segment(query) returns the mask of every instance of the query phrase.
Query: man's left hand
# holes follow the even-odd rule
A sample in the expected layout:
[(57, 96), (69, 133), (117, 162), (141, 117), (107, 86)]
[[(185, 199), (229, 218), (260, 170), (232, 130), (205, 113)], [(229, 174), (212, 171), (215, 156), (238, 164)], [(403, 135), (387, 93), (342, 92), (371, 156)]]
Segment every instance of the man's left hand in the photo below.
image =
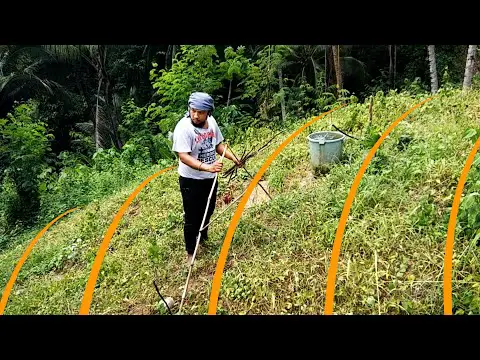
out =
[(244, 163), (242, 162), (240, 162), (240, 160), (235, 159), (235, 162), (236, 166), (240, 168), (243, 167)]

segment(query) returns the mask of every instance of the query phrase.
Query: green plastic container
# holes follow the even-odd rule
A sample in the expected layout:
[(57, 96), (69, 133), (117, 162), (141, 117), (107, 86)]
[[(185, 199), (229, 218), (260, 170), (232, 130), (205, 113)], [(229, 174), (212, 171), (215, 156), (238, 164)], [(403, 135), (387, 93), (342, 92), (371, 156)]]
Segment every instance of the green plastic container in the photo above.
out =
[(334, 131), (318, 131), (307, 136), (310, 148), (310, 157), (311, 163), (314, 169), (320, 168), (329, 164), (335, 163), (341, 160), (343, 153), (343, 144), (346, 137), (344, 134)]

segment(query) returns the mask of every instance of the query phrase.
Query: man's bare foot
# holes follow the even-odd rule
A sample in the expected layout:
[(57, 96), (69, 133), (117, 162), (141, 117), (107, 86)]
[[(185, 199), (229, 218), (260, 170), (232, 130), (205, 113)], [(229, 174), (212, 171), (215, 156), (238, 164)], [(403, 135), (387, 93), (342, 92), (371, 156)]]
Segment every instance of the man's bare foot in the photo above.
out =
[(187, 265), (188, 265), (190, 266), (192, 262), (193, 258), (193, 254), (187, 254)]

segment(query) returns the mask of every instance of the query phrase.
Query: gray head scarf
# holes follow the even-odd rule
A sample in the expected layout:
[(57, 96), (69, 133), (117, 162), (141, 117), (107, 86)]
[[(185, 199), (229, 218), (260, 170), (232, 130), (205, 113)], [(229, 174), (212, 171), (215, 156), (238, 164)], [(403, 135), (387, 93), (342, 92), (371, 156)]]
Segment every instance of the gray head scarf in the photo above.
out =
[[(189, 109), (193, 108), (197, 110), (204, 111), (208, 111), (211, 113), (214, 109), (214, 101), (212, 97), (206, 93), (202, 92), (195, 92), (190, 95), (188, 102)], [(189, 111), (187, 111), (186, 116), (189, 116)]]

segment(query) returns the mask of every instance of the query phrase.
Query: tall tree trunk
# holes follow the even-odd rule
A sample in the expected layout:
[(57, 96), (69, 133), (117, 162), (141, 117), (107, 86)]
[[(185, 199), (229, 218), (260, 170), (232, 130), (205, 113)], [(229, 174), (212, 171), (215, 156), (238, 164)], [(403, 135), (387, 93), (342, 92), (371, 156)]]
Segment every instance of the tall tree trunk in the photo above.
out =
[(118, 132), (119, 122), (119, 109), (121, 105), (118, 103), (119, 99), (116, 94), (112, 94), (111, 101), (108, 96), (109, 92), (110, 82), (108, 77), (106, 77), (105, 82), (105, 100), (104, 104), (108, 115), (111, 128), (109, 130), (112, 140), (112, 144), (119, 150), (121, 150), (123, 146)]
[(110, 116), (111, 114), (112, 131), (111, 129), (112, 138), (112, 142), (115, 147), (119, 150), (121, 150), (123, 146), (118, 131), (119, 123), (121, 115), (121, 109), (120, 98), (117, 94), (113, 94), (112, 98)]
[(102, 146), (100, 139), (99, 130), (100, 124), (99, 103), (101, 88), (103, 80), (103, 78), (102, 74), (99, 74), (99, 79), (97, 91), (96, 107), (95, 124), (95, 133), (94, 133), (96, 149), (100, 149)]
[[(106, 116), (111, 116), (110, 107), (110, 96), (109, 92), (110, 88), (110, 81), (106, 70), (107, 46), (103, 45), (99, 45), (98, 48), (96, 63), (97, 61), (97, 72), (100, 80), (99, 85), (97, 92), (97, 98), (96, 121), (96, 145), (97, 149), (106, 145), (106, 144), (101, 141), (98, 130), (100, 122), (99, 111), (99, 101), (101, 90), (101, 86), (104, 82), (105, 86), (104, 97), (104, 114), (109, 114)], [(108, 129), (112, 137), (114, 136), (115, 130), (114, 119), (110, 118), (105, 120), (111, 124), (108, 126), (112, 128)], [(115, 145), (116, 141), (112, 139)]]
[(475, 56), (477, 45), (469, 45), (465, 70), (463, 86), (463, 90), (466, 90), (471, 88), (472, 84), (473, 72), (474, 68)]
[[(284, 123), (286, 119), (285, 98), (282, 94), (281, 101), (282, 120)], [(283, 76), (281, 67), (279, 67), (278, 71), (279, 85), (280, 91), (284, 90), (283, 89)]]
[(109, 94), (110, 84), (109, 78), (104, 74), (103, 76), (105, 80), (105, 94), (104, 103), (107, 108), (111, 105)]
[(273, 46), (269, 45), (268, 46), (268, 65), (267, 69), (268, 79), (267, 85), (268, 83), (267, 97), (269, 97), (270, 91), (271, 79), (272, 81), (271, 74), (271, 47)]
[(232, 78), (229, 82), (229, 90), (228, 95), (227, 102), (226, 106), (228, 107), (230, 102), (231, 94), (232, 86), (233, 76)]
[(438, 79), (436, 65), (435, 49), (435, 45), (428, 45), (428, 52), (430, 67), (431, 87), (431, 91), (434, 95), (438, 90)]
[(328, 86), (334, 84), (335, 70), (335, 65), (334, 56), (333, 47), (334, 46), (330, 45), (328, 47), (328, 72), (329, 70), (328, 77)]
[(394, 47), (394, 69), (393, 82), (394, 90), (396, 87), (396, 73), (397, 57), (397, 48), (395, 44)]
[(171, 64), (173, 68), (173, 64), (176, 54), (176, 45), (173, 45), (172, 47), (172, 51)]
[(392, 49), (392, 45), (389, 45), (389, 84), (391, 89), (393, 86), (393, 58)]
[(328, 86), (328, 77), (327, 64), (328, 50), (328, 46), (326, 46), (325, 49), (325, 91), (327, 90)]
[(167, 50), (165, 56), (165, 69), (168, 70), (168, 62), (169, 56), (171, 49), (171, 45), (168, 45)]
[(329, 85), (331, 86), (336, 84), (335, 64), (334, 57), (334, 53), (333, 46), (330, 46), (329, 57)]
[(343, 83), (341, 67), (339, 54), (340, 52), (340, 46), (338, 45), (333, 45), (333, 56), (335, 69), (337, 84), (337, 89), (338, 91), (342, 89)]
[(314, 77), (314, 87), (316, 91), (318, 89), (317, 76), (317, 70), (315, 66), (315, 63), (312, 57), (310, 58), (311, 60), (312, 66)]

